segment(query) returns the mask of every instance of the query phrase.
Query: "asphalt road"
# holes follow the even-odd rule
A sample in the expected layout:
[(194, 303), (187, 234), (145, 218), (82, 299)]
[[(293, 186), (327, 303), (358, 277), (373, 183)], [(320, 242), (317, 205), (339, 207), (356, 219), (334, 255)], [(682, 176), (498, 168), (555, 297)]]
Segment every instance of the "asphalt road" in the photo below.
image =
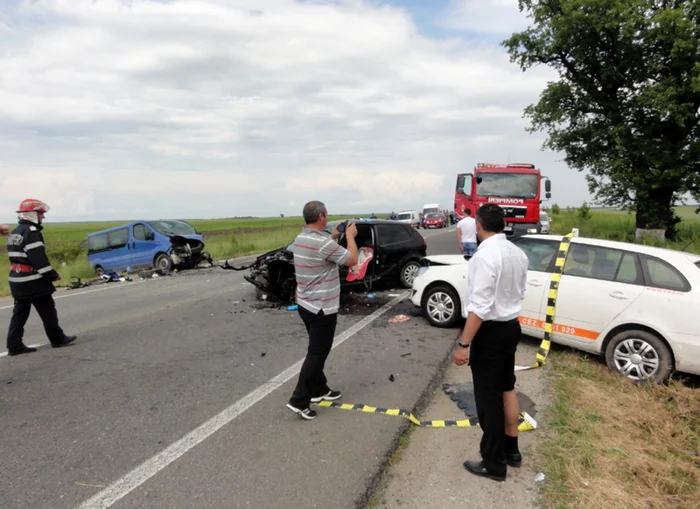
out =
[[(0, 358), (0, 403), (2, 467), (0, 478), (0, 508), (124, 508), (353, 507), (362, 502), (399, 434), (408, 422), (401, 418), (322, 408), (316, 421), (304, 422), (285, 408), (305, 352), (306, 334), (298, 314), (284, 309), (262, 309), (239, 272), (205, 269), (175, 276), (130, 283), (114, 283), (89, 290), (57, 292), (56, 301), (63, 328), (80, 336), (72, 347), (54, 350), (43, 346), (36, 354)], [(388, 289), (370, 299), (364, 294), (345, 295), (334, 347), (326, 367), (331, 385), (344, 391), (343, 402), (412, 409), (438, 380), (457, 332), (431, 328), (403, 298), (405, 291)], [(458, 253), (454, 230), (420, 231), (428, 241), (429, 254)], [(33, 313), (24, 336), (28, 345), (47, 342), (38, 317)], [(0, 298), (0, 324), (6, 330), (11, 312), (11, 300)], [(411, 315), (410, 322), (391, 324), (387, 320), (397, 312)]]

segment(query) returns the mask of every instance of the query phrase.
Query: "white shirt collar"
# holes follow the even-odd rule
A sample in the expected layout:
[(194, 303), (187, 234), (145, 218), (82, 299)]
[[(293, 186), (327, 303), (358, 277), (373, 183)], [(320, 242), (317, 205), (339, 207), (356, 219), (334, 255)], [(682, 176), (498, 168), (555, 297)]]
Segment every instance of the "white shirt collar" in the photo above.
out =
[(488, 245), (489, 243), (498, 241), (499, 240), (506, 240), (506, 238), (505, 233), (498, 233), (481, 242), (477, 249), (481, 249), (484, 245)]

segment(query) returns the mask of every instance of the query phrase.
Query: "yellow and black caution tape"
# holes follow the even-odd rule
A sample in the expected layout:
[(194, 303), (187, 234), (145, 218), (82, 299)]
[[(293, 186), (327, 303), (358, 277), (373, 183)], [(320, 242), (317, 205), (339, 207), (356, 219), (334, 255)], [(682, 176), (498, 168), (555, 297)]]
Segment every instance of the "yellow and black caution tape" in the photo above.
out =
[(514, 371), (524, 371), (539, 368), (545, 364), (551, 345), (551, 337), (553, 328), (559, 285), (563, 271), (564, 265), (567, 257), (571, 239), (573, 236), (573, 232), (565, 235), (560, 244), (556, 259), (554, 271), (551, 277), (546, 313), (546, 318), (544, 326), (544, 337), (537, 352), (535, 365), (527, 366), (516, 366)]
[[(420, 427), (441, 428), (448, 428), (457, 427), (462, 428), (479, 427), (478, 419), (450, 420), (426, 420), (422, 421), (416, 418), (410, 411), (402, 409), (390, 409), (370, 406), (362, 404), (349, 404), (327, 401), (322, 401), (315, 404), (321, 407), (329, 407), (355, 411), (401, 417), (407, 419), (415, 425)], [(520, 413), (518, 430), (523, 432), (536, 429), (537, 423), (535, 419), (526, 412)]]

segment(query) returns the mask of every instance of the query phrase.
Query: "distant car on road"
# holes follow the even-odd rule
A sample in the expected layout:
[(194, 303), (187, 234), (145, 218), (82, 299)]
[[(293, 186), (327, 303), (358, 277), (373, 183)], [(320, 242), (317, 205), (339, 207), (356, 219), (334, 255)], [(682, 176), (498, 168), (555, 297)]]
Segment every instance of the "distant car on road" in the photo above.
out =
[[(552, 341), (603, 356), (609, 368), (635, 381), (651, 380), (661, 382), (668, 378), (673, 370), (700, 375), (700, 330), (696, 318), (700, 305), (700, 256), (677, 251), (634, 244), (579, 237), (574, 237), (571, 243), (558, 290)], [(465, 305), (468, 261), (461, 255), (427, 256), (413, 284), (411, 300), (414, 305), (422, 307), (425, 317), (434, 327), (452, 327), (460, 317), (466, 318)], [(526, 235), (514, 241), (527, 254), (529, 261), (526, 292), (520, 319), (523, 333), (538, 338), (543, 338), (550, 281), (562, 236), (548, 235)]]
[(550, 231), (550, 219), (547, 213), (545, 212), (541, 212), (540, 215), (540, 224), (541, 226), (540, 233), (544, 234), (548, 234)]
[(398, 222), (404, 223), (419, 229), (421, 222), (418, 211), (414, 210), (408, 210), (399, 212), (397, 218)]
[(446, 218), (444, 214), (439, 212), (437, 213), (430, 213), (425, 216), (424, 221), (424, 229), (435, 228), (444, 228), (446, 225)]
[[(358, 286), (369, 288), (377, 281), (395, 280), (405, 288), (411, 288), (415, 277), (420, 267), (420, 260), (426, 256), (427, 244), (421, 234), (410, 225), (390, 220), (371, 220), (355, 220), (358, 232), (355, 240), (359, 249), (366, 248), (372, 251), (373, 257), (363, 277), (358, 279), (348, 278), (350, 269), (343, 266), (339, 267), (341, 282), (341, 290)], [(276, 299), (287, 302), (293, 300), (296, 289), (295, 272), (293, 262), (293, 248), (293, 243), (259, 256), (250, 267), (250, 273), (243, 278), (258, 288), (260, 292), (273, 294)], [(347, 241), (344, 233), (338, 241), (341, 246), (347, 247)], [(328, 224), (326, 233), (330, 235), (337, 221)]]

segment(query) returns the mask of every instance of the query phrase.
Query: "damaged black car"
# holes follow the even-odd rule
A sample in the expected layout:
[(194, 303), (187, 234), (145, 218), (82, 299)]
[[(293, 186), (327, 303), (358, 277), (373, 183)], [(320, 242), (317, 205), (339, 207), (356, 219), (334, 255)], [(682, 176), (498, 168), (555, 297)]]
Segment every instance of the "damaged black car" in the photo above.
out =
[[(406, 288), (411, 288), (413, 281), (420, 267), (420, 260), (427, 255), (427, 244), (419, 232), (407, 224), (384, 220), (354, 220), (357, 227), (356, 243), (360, 252), (360, 260), (355, 267), (340, 266), (341, 290), (362, 287), (369, 290), (379, 281), (397, 283)], [(256, 287), (258, 296), (281, 302), (295, 302), (296, 284), (293, 257), (293, 243), (261, 255), (250, 266), (242, 268), (251, 271), (243, 277)], [(326, 232), (329, 236), (338, 221), (327, 224)], [(342, 246), (347, 248), (347, 241), (344, 233), (337, 241)], [(224, 268), (242, 270), (225, 264)]]

